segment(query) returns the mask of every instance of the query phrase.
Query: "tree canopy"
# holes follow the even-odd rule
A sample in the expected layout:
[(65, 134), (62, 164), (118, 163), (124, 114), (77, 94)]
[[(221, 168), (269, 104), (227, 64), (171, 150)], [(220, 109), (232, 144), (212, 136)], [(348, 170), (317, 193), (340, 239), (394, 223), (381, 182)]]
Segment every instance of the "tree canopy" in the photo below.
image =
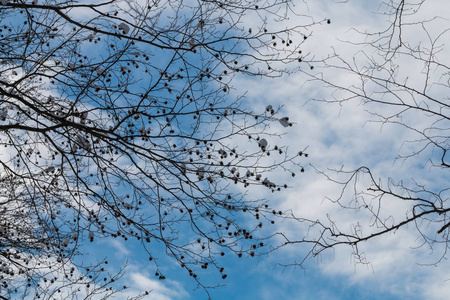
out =
[(265, 224), (272, 224), (285, 213), (273, 209), (268, 202), (245, 194), (245, 187), (258, 186), (276, 192), (289, 186), (269, 175), (277, 169), (293, 176), (304, 171), (302, 164), (306, 149), (291, 149), (274, 141), (279, 132), (270, 129), (270, 125), (288, 129), (293, 125), (268, 98), (265, 108), (252, 110), (241, 104), (242, 97), (233, 90), (234, 76), (278, 77), (297, 70), (299, 62), (308, 66), (308, 56), (299, 50), (316, 22), (308, 21), (293, 27), (282, 26), (291, 6), (287, 1), (183, 1), (99, 1), (92, 3), (73, 1), (13, 1), (0, 3), (0, 187), (0, 290), (3, 298), (32, 297), (38, 299), (109, 296), (121, 290), (114, 284), (121, 275), (108, 272), (107, 259), (88, 262), (78, 259), (88, 244), (106, 238), (138, 241), (148, 254), (149, 263), (156, 267), (158, 279), (166, 279), (156, 258), (164, 252), (201, 286), (208, 290), (199, 279), (202, 269), (215, 268), (221, 278), (227, 278), (226, 270), (216, 259), (226, 254), (250, 257), (269, 252), (264, 235), (257, 232)]

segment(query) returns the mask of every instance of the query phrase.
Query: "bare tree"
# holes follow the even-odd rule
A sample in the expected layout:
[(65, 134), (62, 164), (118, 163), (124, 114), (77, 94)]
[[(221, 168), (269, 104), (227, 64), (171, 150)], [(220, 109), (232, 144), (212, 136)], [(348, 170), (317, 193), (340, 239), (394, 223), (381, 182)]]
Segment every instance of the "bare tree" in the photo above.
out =
[[(325, 83), (333, 92), (329, 97), (315, 100), (342, 105), (352, 101), (364, 106), (369, 115), (368, 122), (379, 122), (381, 127), (398, 126), (407, 130), (409, 138), (403, 142), (404, 147), (395, 159), (405, 166), (409, 163), (423, 166), (423, 172), (417, 177), (410, 178), (415, 173), (408, 173), (404, 178), (378, 178), (383, 175), (374, 173), (370, 168), (364, 166), (351, 171), (336, 170), (320, 171), (330, 180), (342, 185), (342, 194), (332, 199), (343, 209), (355, 211), (353, 226), (343, 226), (332, 219), (320, 221), (297, 219), (302, 222), (308, 222), (318, 235), (295, 241), (289, 238), (286, 243), (312, 243), (311, 256), (318, 255), (324, 251), (345, 245), (351, 247), (357, 261), (364, 263), (369, 262), (360, 247), (368, 240), (384, 238), (402, 228), (415, 228), (420, 243), (418, 247), (427, 247), (437, 253), (435, 264), (448, 257), (450, 225), (449, 212), (448, 183), (435, 184), (440, 179), (447, 177), (450, 165), (448, 152), (450, 131), (449, 99), (449, 47), (448, 43), (450, 28), (447, 20), (434, 14), (438, 8), (430, 1), (398, 0), (394, 1), (380, 1), (377, 13), (388, 21), (388, 26), (380, 31), (372, 32), (366, 30), (354, 29), (361, 39), (347, 41), (347, 49), (355, 49), (354, 53), (340, 53), (336, 50), (309, 74), (315, 82)], [(396, 211), (391, 208), (406, 207), (405, 211)], [(345, 76), (345, 83), (337, 77)]]
[[(156, 253), (146, 245), (156, 243), (205, 289), (198, 275), (200, 269), (215, 268), (223, 279), (227, 273), (216, 259), (228, 253), (253, 256), (270, 251), (258, 229), (283, 214), (272, 209), (266, 201), (246, 196), (242, 189), (233, 186), (259, 186), (276, 191), (288, 186), (269, 177), (277, 169), (293, 174), (303, 171), (300, 160), (305, 149), (288, 152), (287, 146), (275, 145), (274, 138), (280, 136), (269, 128), (272, 123), (282, 127), (292, 126), (288, 118), (277, 114), (279, 108), (271, 106), (269, 100), (266, 109), (253, 112), (241, 104), (241, 97), (231, 93), (233, 79), (236, 75), (274, 77), (298, 70), (298, 60), (308, 64), (308, 56), (299, 51), (315, 22), (309, 21), (294, 27), (277, 29), (291, 9), (289, 1), (216, 1), (110, 1), (90, 3), (71, 1), (7, 1), (0, 1), (0, 147), (0, 296), (5, 299), (31, 296), (38, 299), (106, 296), (119, 292), (114, 283), (122, 273), (109, 275), (104, 258), (89, 266), (77, 259), (87, 243), (107, 238), (139, 241), (157, 270), (158, 278), (164, 279)], [(257, 219), (251, 227), (243, 226), (247, 224), (246, 216)]]

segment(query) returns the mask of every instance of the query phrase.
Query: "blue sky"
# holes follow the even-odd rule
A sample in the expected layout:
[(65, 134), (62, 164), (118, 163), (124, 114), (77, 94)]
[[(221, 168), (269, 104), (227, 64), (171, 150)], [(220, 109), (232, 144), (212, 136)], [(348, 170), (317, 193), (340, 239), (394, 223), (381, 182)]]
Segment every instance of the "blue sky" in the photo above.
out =
[[(287, 180), (290, 188), (274, 195), (267, 190), (250, 189), (249, 197), (270, 199), (271, 205), (283, 211), (291, 210), (296, 216), (320, 220), (333, 219), (346, 231), (357, 222), (366, 230), (374, 230), (370, 225), (373, 220), (370, 215), (342, 209), (327, 198), (336, 199), (341, 191), (341, 187), (328, 180), (316, 170), (332, 173), (331, 169), (353, 170), (363, 165), (371, 168), (377, 177), (411, 184), (413, 178), (433, 189), (440, 189), (448, 185), (449, 176), (446, 171), (431, 167), (427, 162), (427, 157), (435, 155), (429, 150), (406, 161), (396, 159), (398, 155), (411, 153), (415, 146), (403, 141), (418, 139), (412, 132), (400, 126), (368, 122), (372, 117), (360, 101), (349, 101), (343, 105), (309, 101), (313, 99), (333, 100), (338, 95), (318, 82), (311, 82), (305, 73), (299, 72), (288, 76), (272, 79), (239, 76), (235, 78), (231, 98), (246, 94), (243, 104), (254, 111), (263, 111), (268, 104), (280, 108), (280, 115), (289, 117), (295, 126), (286, 129), (275, 121), (267, 130), (284, 136), (282, 141), (294, 149), (308, 148), (309, 157), (305, 164), (305, 173), (290, 179), (284, 174), (272, 174), (280, 180)], [(226, 270), (227, 278), (223, 281), (217, 272), (206, 271), (199, 274), (201, 281), (213, 285), (223, 285), (210, 290), (211, 299), (373, 299), (447, 299), (450, 289), (448, 269), (450, 265), (445, 259), (434, 265), (445, 249), (421, 247), (416, 228), (411, 225), (386, 236), (366, 242), (360, 246), (367, 259), (368, 264), (357, 264), (349, 247), (341, 247), (325, 252), (317, 258), (307, 260), (303, 267), (284, 266), (303, 259), (309, 250), (308, 245), (292, 245), (258, 258), (240, 258), (229, 253), (219, 260)], [(160, 281), (155, 275), (154, 265), (148, 263), (148, 255), (135, 243), (109, 238), (86, 244), (87, 255), (81, 258), (87, 260), (108, 257), (112, 273), (128, 261), (128, 266), (120, 283), (129, 287), (118, 299), (146, 289), (152, 291), (147, 299), (166, 300), (189, 299), (208, 299), (206, 293), (172, 260), (167, 257), (159, 245), (148, 245), (161, 250), (156, 257), (167, 279)], [(337, 1), (317, 0), (299, 4), (295, 9), (318, 21), (329, 17), (331, 24), (314, 27), (302, 53), (310, 53), (318, 60), (335, 51), (347, 59), (364, 63), (364, 56), (360, 55), (361, 46), (351, 45), (342, 41), (361, 41), (356, 31), (377, 31), (386, 27), (385, 16), (375, 13), (380, 1)], [(341, 85), (351, 84), (354, 78), (338, 69), (322, 68), (319, 63), (314, 71), (309, 71), (309, 66), (302, 66), (304, 72), (324, 75)], [(446, 18), (450, 9), (448, 0), (427, 0), (420, 11), (422, 18), (429, 18), (440, 14)], [(282, 232), (295, 239), (304, 235), (307, 229), (304, 224), (293, 221), (277, 222), (271, 230)], [(390, 199), (383, 206), (383, 215), (401, 218), (409, 208), (407, 204)], [(398, 63), (403, 67), (399, 75), (419, 74), (423, 68), (421, 62), (402, 61), (400, 57)], [(425, 35), (412, 30), (404, 33), (406, 37), (426, 48), (428, 44)], [(447, 18), (426, 24), (429, 33), (440, 32), (448, 23)], [(426, 126), (429, 119), (413, 116), (404, 120), (419, 126)], [(449, 66), (450, 49), (443, 47), (438, 57)], [(448, 94), (448, 86), (434, 88), (432, 92), (445, 98)], [(417, 85), (421, 86), (421, 76), (411, 76)], [(295, 24), (297, 18), (293, 15), (288, 22)]]
[[(409, 181), (416, 178), (434, 188), (438, 188), (448, 183), (449, 175), (427, 165), (424, 159), (430, 152), (403, 162), (395, 159), (399, 153), (408, 153), (412, 146), (402, 142), (416, 137), (402, 127), (367, 122), (371, 117), (358, 101), (346, 103), (344, 106), (307, 101), (313, 98), (333, 99), (333, 90), (325, 88), (318, 83), (305, 83), (306, 77), (300, 73), (278, 79), (236, 78), (234, 94), (240, 95), (247, 91), (245, 102), (255, 110), (264, 108), (268, 104), (281, 107), (281, 113), (290, 117), (295, 126), (287, 131), (278, 124), (273, 124), (270, 130), (287, 133), (283, 138), (291, 147), (308, 148), (310, 154), (306, 174), (289, 181), (291, 188), (281, 193), (273, 195), (264, 191), (253, 191), (257, 196), (270, 198), (274, 206), (284, 210), (292, 209), (296, 215), (322, 219), (329, 215), (340, 221), (344, 228), (349, 228), (353, 222), (370, 223), (370, 217), (342, 210), (324, 197), (336, 198), (341, 188), (315, 172), (314, 168), (324, 171), (343, 167), (349, 171), (362, 165), (372, 168), (379, 178)], [(288, 247), (262, 258), (249, 258), (225, 257), (223, 261), (228, 271), (228, 279), (222, 280), (215, 274), (206, 272), (201, 275), (207, 281), (226, 285), (210, 290), (212, 299), (349, 299), (445, 299), (450, 291), (448, 268), (449, 264), (445, 259), (435, 266), (422, 266), (436, 261), (442, 253), (438, 247), (436, 253), (426, 247), (411, 249), (418, 246), (417, 233), (413, 225), (389, 235), (361, 245), (369, 263), (365, 265), (357, 264), (353, 258), (351, 249), (343, 247), (325, 253), (320, 257), (307, 261), (304, 269), (278, 266), (278, 262), (289, 264), (302, 259), (308, 249), (301, 246)], [(375, 31), (385, 26), (384, 16), (373, 13), (378, 8), (378, 1), (315, 1), (308, 4), (308, 14), (317, 19), (331, 18), (331, 25), (314, 29), (304, 52), (311, 52), (319, 58), (330, 53), (331, 47), (348, 58), (361, 50), (340, 41), (359, 39), (353, 28), (363, 31)], [(136, 247), (108, 241), (102, 241), (101, 252), (109, 247), (111, 254), (118, 263), (128, 260), (129, 268), (123, 280), (131, 286), (129, 293), (148, 285), (153, 291), (148, 299), (207, 299), (205, 292), (200, 289), (195, 290), (195, 283), (174, 264), (160, 255), (169, 278), (165, 281), (158, 281), (146, 262), (146, 257)], [(449, 11), (449, 4), (444, 0), (427, 1), (421, 9), (424, 18)], [(281, 222), (276, 229), (294, 236), (305, 229), (290, 222)], [(385, 206), (388, 212), (399, 217), (406, 212), (404, 204), (392, 201)], [(337, 70), (322, 70), (329, 72), (328, 76), (344, 84), (352, 79)], [(405, 72), (421, 69), (421, 65), (411, 65), (405, 61)], [(430, 24), (430, 31), (439, 30), (439, 25)], [(405, 32), (413, 41), (415, 32)], [(428, 121), (416, 119), (417, 124)]]

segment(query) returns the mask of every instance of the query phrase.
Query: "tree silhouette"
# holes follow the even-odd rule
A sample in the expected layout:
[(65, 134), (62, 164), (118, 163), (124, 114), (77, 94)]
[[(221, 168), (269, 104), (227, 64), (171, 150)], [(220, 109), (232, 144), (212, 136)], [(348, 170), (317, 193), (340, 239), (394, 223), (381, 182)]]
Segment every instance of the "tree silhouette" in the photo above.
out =
[(435, 4), (430, 1), (380, 1), (377, 13), (388, 21), (386, 27), (376, 32), (358, 28), (352, 39), (346, 42), (348, 53), (339, 53), (337, 49), (320, 64), (316, 64), (317, 73), (309, 72), (313, 80), (323, 83), (333, 90), (333, 96), (314, 100), (343, 105), (350, 101), (361, 104), (369, 114), (368, 122), (380, 122), (382, 128), (403, 128), (409, 135), (403, 142), (403, 147), (396, 158), (408, 170), (422, 169), (418, 173), (410, 172), (400, 179), (396, 173), (389, 178), (378, 178), (383, 176), (364, 166), (348, 171), (339, 170), (318, 171), (343, 187), (341, 195), (331, 199), (343, 209), (354, 211), (354, 221), (351, 227), (331, 219), (321, 221), (297, 219), (302, 222), (307, 222), (320, 234), (296, 241), (288, 239), (286, 243), (310, 243), (313, 248), (309, 254), (314, 257), (326, 250), (346, 245), (352, 247), (356, 262), (369, 263), (361, 246), (368, 240), (385, 238), (403, 228), (414, 229), (417, 235), (418, 244), (406, 246), (431, 249), (436, 263), (448, 257), (449, 241), (449, 215), (448, 185), (440, 180), (447, 177), (450, 164), (448, 159), (450, 121), (449, 108), (449, 79), (448, 40), (449, 30), (448, 21), (437, 14)]
[[(88, 3), (72, 1), (7, 1), (0, 1), (0, 147), (0, 293), (4, 299), (30, 296), (39, 299), (108, 296), (120, 291), (114, 283), (122, 275), (108, 273), (105, 259), (91, 265), (76, 259), (84, 253), (86, 244), (105, 238), (139, 241), (156, 269), (159, 279), (165, 279), (150, 245), (156, 243), (205, 289), (198, 277), (199, 270), (213, 268), (225, 279), (226, 273), (216, 258), (229, 253), (254, 256), (269, 251), (257, 229), (284, 215), (272, 209), (266, 201), (246, 196), (242, 187), (257, 186), (277, 191), (288, 186), (270, 177), (271, 171), (280, 170), (293, 174), (304, 171), (299, 161), (304, 152), (291, 151), (273, 141), (280, 134), (270, 130), (270, 126), (292, 127), (288, 117), (277, 115), (279, 109), (268, 104), (266, 109), (251, 111), (241, 103), (242, 97), (234, 94), (232, 83), (236, 76), (276, 77), (298, 70), (299, 63), (308, 64), (308, 55), (299, 51), (315, 22), (279, 29), (291, 8), (287, 1), (215, 1), (111, 1)], [(250, 228), (246, 215), (257, 220)]]

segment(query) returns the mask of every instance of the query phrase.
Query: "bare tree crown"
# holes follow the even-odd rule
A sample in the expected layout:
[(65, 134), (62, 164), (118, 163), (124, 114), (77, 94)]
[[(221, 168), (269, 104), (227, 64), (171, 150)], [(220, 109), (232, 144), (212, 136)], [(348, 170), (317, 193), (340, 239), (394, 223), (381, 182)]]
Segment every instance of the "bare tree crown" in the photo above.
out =
[[(449, 220), (448, 185), (442, 179), (448, 177), (449, 121), (449, 53), (448, 48), (449, 28), (447, 19), (437, 12), (436, 1), (378, 1), (376, 14), (389, 22), (381, 23), (383, 27), (376, 31), (359, 27), (352, 30), (355, 35), (344, 44), (347, 52), (335, 50), (309, 73), (313, 81), (326, 85), (333, 92), (315, 100), (342, 105), (352, 101), (362, 105), (368, 113), (368, 122), (378, 122), (382, 128), (404, 129), (409, 139), (402, 141), (402, 151), (392, 157), (408, 170), (414, 171), (395, 179), (393, 174), (379, 174), (365, 165), (347, 172), (342, 169), (331, 171), (320, 170), (326, 177), (342, 186), (342, 193), (331, 199), (343, 209), (352, 210), (354, 220), (350, 228), (331, 217), (322, 221), (297, 219), (312, 225), (320, 234), (297, 240), (287, 238), (287, 243), (310, 243), (314, 249), (309, 254), (314, 257), (329, 249), (344, 245), (352, 247), (357, 262), (369, 263), (362, 249), (365, 241), (384, 238), (400, 229), (414, 229), (418, 237), (418, 247), (433, 249), (434, 264), (446, 258), (449, 244), (448, 229), (450, 224)], [(420, 165), (424, 170), (417, 171)], [(399, 211), (399, 207), (406, 209)]]
[[(286, 29), (271, 28), (269, 22), (282, 23), (291, 7), (287, 1), (215, 1), (98, 1), (91, 4), (73, 1), (5, 1), (0, 1), (0, 187), (0, 294), (4, 297), (33, 294), (35, 298), (48, 299), (55, 296), (69, 298), (82, 286), (87, 298), (99, 294), (106, 296), (117, 293), (111, 286), (121, 276), (107, 273), (106, 261), (87, 266), (76, 259), (85, 244), (102, 238), (133, 239), (140, 242), (161, 279), (165, 278), (150, 245), (154, 243), (162, 244), (168, 254), (201, 285), (199, 269), (215, 268), (223, 279), (228, 275), (216, 259), (228, 253), (253, 256), (269, 251), (258, 229), (284, 214), (274, 210), (264, 201), (245, 196), (235, 185), (246, 187), (253, 185), (276, 191), (288, 186), (269, 176), (273, 170), (283, 170), (293, 175), (303, 171), (299, 158), (305, 153), (275, 143), (276, 134), (268, 126), (292, 127), (289, 117), (278, 116), (278, 108), (268, 104), (266, 109), (251, 111), (234, 95), (232, 81), (235, 76), (256, 76), (273, 77), (295, 71), (300, 60), (306, 65), (309, 56), (301, 53), (300, 47), (307, 38), (312, 21)], [(256, 221), (249, 227), (240, 222), (247, 215)]]

